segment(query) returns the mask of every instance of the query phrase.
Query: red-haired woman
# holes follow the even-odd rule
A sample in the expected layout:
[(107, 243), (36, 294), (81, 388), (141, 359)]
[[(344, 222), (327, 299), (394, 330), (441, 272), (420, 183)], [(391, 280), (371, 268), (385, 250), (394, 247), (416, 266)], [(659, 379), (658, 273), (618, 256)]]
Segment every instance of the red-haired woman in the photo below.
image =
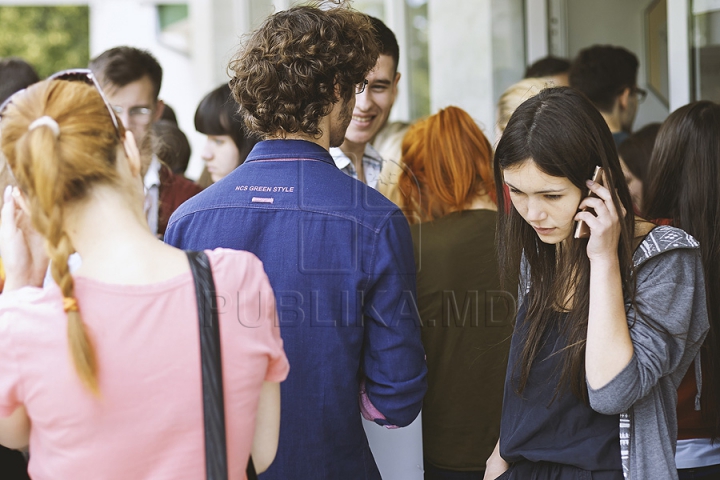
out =
[(402, 157), (405, 168), (399, 179), (399, 189), (403, 196), (403, 208), (411, 225), (417, 263), (418, 305), (423, 326), (422, 334), (428, 362), (428, 389), (423, 408), (423, 442), (426, 480), (450, 478), (481, 479), (485, 468), (485, 460), (498, 440), (505, 366), (512, 328), (510, 321), (515, 315), (514, 289), (509, 293), (501, 292), (494, 240), (497, 219), (491, 145), (468, 113), (457, 107), (449, 107), (411, 127), (403, 140)]

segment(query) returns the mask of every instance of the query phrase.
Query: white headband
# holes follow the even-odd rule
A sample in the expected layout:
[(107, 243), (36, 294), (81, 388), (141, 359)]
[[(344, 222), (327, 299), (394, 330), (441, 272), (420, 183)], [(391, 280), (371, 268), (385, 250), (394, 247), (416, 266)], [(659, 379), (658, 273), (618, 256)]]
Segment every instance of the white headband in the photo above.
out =
[(53, 132), (55, 137), (58, 138), (60, 134), (60, 128), (57, 122), (52, 118), (48, 116), (42, 116), (31, 123), (28, 128), (28, 131), (32, 131), (34, 129), (41, 126), (46, 126), (50, 128)]

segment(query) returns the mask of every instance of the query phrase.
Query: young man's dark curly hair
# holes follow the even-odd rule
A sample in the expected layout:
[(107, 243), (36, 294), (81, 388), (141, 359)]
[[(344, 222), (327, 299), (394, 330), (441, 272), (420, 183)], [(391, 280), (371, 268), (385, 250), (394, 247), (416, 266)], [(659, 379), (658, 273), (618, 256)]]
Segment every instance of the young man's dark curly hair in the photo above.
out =
[(342, 6), (326, 10), (313, 6), (297, 6), (270, 16), (250, 37), (230, 63), (234, 76), (230, 84), (249, 130), (264, 138), (298, 133), (317, 138), (322, 135), (319, 125), (321, 119), (330, 113), (335, 102), (351, 100), (357, 84), (361, 83), (376, 63), (379, 53), (374, 30), (366, 15)]

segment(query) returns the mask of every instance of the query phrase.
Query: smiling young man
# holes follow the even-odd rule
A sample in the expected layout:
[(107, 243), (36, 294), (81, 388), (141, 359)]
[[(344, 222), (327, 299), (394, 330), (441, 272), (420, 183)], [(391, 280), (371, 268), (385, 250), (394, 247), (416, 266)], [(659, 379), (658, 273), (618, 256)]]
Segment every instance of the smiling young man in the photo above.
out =
[(383, 22), (376, 18), (368, 16), (375, 31), (377, 41), (380, 46), (380, 54), (375, 66), (367, 76), (367, 84), (365, 90), (356, 96), (352, 118), (345, 134), (345, 140), (339, 148), (331, 148), (330, 152), (337, 166), (345, 173), (376, 189), (383, 164), (383, 159), (370, 143), (385, 124), (395, 101), (400, 74), (397, 70), (399, 58), (399, 48), (395, 35)]

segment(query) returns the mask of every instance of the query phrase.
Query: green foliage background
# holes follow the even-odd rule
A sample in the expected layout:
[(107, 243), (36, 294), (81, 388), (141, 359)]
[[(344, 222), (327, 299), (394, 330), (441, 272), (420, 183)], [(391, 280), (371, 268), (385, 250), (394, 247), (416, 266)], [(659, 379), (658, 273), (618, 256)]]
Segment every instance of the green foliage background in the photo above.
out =
[(21, 57), (35, 67), (41, 79), (58, 70), (70, 68), (85, 68), (89, 60), (89, 10), (87, 6), (32, 7), (0, 6), (0, 57), (13, 56)]

